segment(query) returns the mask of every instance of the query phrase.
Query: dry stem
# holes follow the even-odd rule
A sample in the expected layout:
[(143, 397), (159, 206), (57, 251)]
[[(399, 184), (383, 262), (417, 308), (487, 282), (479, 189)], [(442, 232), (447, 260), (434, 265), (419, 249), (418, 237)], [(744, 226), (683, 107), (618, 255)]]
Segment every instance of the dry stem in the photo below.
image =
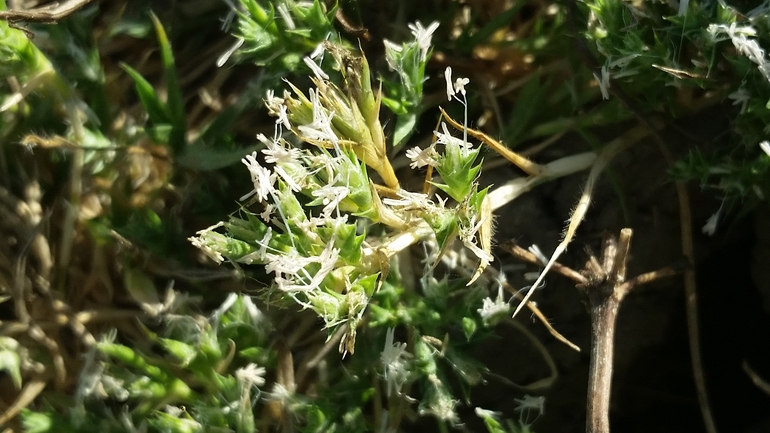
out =
[[(695, 272), (691, 267), (684, 271), (684, 279), (689, 343), (696, 391), (705, 427), (708, 433), (716, 433), (717, 429), (710, 406), (705, 378), (700, 342), (700, 334), (697, 301), (697, 288)], [(694, 264), (694, 249), (692, 233), (692, 220), (689, 196), (685, 183), (681, 181), (675, 182), (679, 206), (682, 253), (689, 262)], [(618, 82), (608, 87), (611, 94), (622, 102), (651, 132), (657, 146), (668, 166), (673, 167), (675, 161), (668, 147), (651, 122), (636, 106), (629, 96), (619, 86)], [(599, 65), (582, 37), (575, 37), (577, 52), (592, 71), (599, 71)], [(578, 14), (577, 1), (569, 2), (569, 21), (576, 36), (580, 31), (577, 26)]]
[(93, 0), (67, 0), (60, 2), (54, 2), (50, 5), (26, 10), (14, 10), (0, 11), (0, 20), (5, 20), (9, 22), (16, 22), (20, 21), (37, 22), (52, 23), (67, 17), (92, 1)]
[[(587, 293), (590, 304), (590, 311), (592, 326), (592, 341), (587, 402), (587, 414), (586, 431), (590, 433), (609, 433), (609, 416), (614, 350), (614, 340), (617, 316), (621, 302), (629, 291), (635, 287), (676, 273), (675, 269), (667, 268), (657, 271), (643, 274), (626, 282), (626, 271), (632, 233), (632, 229), (626, 228), (621, 231), (618, 241), (610, 237), (605, 240), (601, 261), (590, 253), (582, 274), (567, 267), (554, 262), (553, 269), (573, 280), (577, 286)], [(527, 261), (541, 264), (534, 255), (514, 245), (511, 250), (514, 255)]]

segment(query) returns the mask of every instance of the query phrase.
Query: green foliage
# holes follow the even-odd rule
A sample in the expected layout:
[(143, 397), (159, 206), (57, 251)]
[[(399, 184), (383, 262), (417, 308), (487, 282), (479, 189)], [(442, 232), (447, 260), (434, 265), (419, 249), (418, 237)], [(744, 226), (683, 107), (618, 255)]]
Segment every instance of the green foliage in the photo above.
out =
[(158, 143), (168, 144), (177, 155), (185, 151), (186, 118), (174, 62), (174, 58), (168, 38), (158, 18), (153, 15), (152, 17), (160, 46), (162, 63), (166, 80), (167, 98), (166, 102), (161, 101), (153, 86), (135, 70), (127, 65), (121, 65), (135, 82), (137, 93), (147, 113), (152, 126), (146, 130), (152, 139)]
[(238, 0), (244, 9), (238, 9), (238, 23), (235, 35), (238, 40), (238, 61), (249, 62), (268, 67), (273, 73), (281, 73), (285, 71), (295, 71), (302, 63), (302, 57), (315, 49), (318, 45), (327, 40), (333, 43), (340, 43), (337, 33), (332, 24), (337, 5), (328, 10), (320, 0), (315, 0), (311, 3), (288, 0), (276, 2), (263, 2), (255, 0)]
[(425, 28), (418, 22), (410, 25), (415, 40), (398, 45), (386, 40), (385, 45), (385, 57), (390, 69), (397, 73), (399, 81), (395, 82), (383, 79), (384, 96), (382, 96), (382, 102), (397, 116), (393, 144), (396, 147), (405, 143), (415, 129), (417, 119), (422, 111), (421, 105), (423, 93), (423, 84), (425, 80), (425, 69), (432, 50), (430, 42), (432, 33), (438, 26), (438, 22), (434, 22)]
[[(70, 227), (87, 226), (82, 243), (92, 242), (119, 257), (117, 269), (100, 270), (109, 281), (114, 271), (147, 317), (135, 335), (108, 333), (91, 346), (72, 396), (46, 393), (20, 416), (27, 432), (128, 432), (267, 431), (282, 422), (304, 432), (399, 431), (405, 412), (433, 418), (441, 429), (461, 422), (459, 406), (473, 404), (471, 390), (483, 382), (487, 369), (473, 350), (491, 336), (511, 307), (501, 285), (494, 301), (481, 273), (491, 261), (492, 189), (479, 187), (482, 163), (496, 157), (468, 138), (468, 124), (452, 135), (443, 123), (428, 145), (405, 152), (414, 169), (430, 170), (423, 189), (397, 177), (398, 151), (416, 132), (433, 101), (443, 100), (445, 87), (465, 96), (465, 84), (436, 82), (442, 71), (431, 70), (433, 51), (444, 54), (439, 63), (454, 64), (458, 56), (474, 62), (464, 124), (495, 117), (497, 131), (510, 149), (575, 130), (582, 139), (576, 146), (601, 152), (598, 127), (625, 125), (633, 116), (684, 116), (700, 108), (683, 102), (687, 95), (709, 95), (706, 103), (732, 100), (731, 131), (716, 140), (713, 153), (693, 149), (671, 172), (672, 179), (697, 180), (725, 199), (725, 209), (742, 211), (770, 195), (770, 143), (766, 140), (770, 118), (770, 63), (762, 50), (770, 41), (770, 8), (739, 11), (723, 3), (692, 2), (679, 14), (667, 2), (628, 3), (604, 0), (581, 1), (572, 18), (561, 4), (531, 15), (522, 1), (486, 21), (480, 13), (443, 22), (435, 45), (432, 38), (439, 25), (397, 22), (392, 27), (409, 27), (414, 38), (398, 44), (385, 40), (383, 54), (336, 28), (337, 3), (328, 8), (325, 2), (239, 0), (235, 8), (234, 46), (212, 62), (222, 66), (230, 59), (258, 66), (237, 96), (193, 126), (185, 61), (185, 40), (155, 16), (117, 18), (99, 42), (94, 39), (94, 8), (40, 32), (42, 44), (0, 21), (0, 74), (16, 79), (19, 89), (4, 86), (0, 136), (7, 141), (50, 145), (57, 150), (39, 158), (51, 166), (49, 184), (61, 188), (93, 178), (80, 193), (109, 198), (96, 216), (73, 218)], [(181, 293), (170, 290), (165, 301), (157, 301), (156, 281), (138, 265), (144, 261), (162, 267), (192, 262), (185, 237), (213, 222), (188, 240), (213, 263), (229, 262), (246, 281), (237, 283), (271, 309), (258, 309), (251, 296), (232, 294), (208, 315)], [(299, 309), (312, 313), (328, 339), (322, 351), (287, 356), (283, 336), (273, 333), (273, 315), (299, 315)], [(153, 30), (159, 52), (158, 78), (147, 65), (121, 63), (120, 79), (100, 54), (100, 44), (115, 37), (146, 38)], [(0, 368), (16, 389), (23, 389), (28, 366), (51, 357), (25, 348), (23, 340), (0, 335)], [(476, 412), (490, 433), (526, 432), (541, 413), (543, 401), (526, 396), (516, 422), (477, 407)], [(506, 77), (476, 84), (495, 72), (477, 56), (480, 47), (516, 59), (523, 71), (510, 86)], [(242, 143), (234, 131), (240, 123), (258, 123), (262, 99), (275, 124), (259, 125), (257, 142)], [(130, 110), (113, 102), (113, 80), (130, 79), (140, 103)], [(211, 298), (213, 286), (169, 271), (161, 277)], [(580, 36), (601, 65), (594, 71), (564, 42)], [(458, 238), (479, 264), (475, 275), (453, 245)], [(636, 105), (634, 114), (608, 90), (619, 87)], [(504, 111), (476, 116), (490, 96)], [(522, 191), (550, 179), (545, 175), (523, 178)], [(9, 167), (19, 179), (27, 175), (13, 158)], [(74, 192), (65, 198), (73, 208), (84, 204)], [(251, 192), (246, 193), (237, 179), (251, 176)], [(513, 29), (515, 20), (529, 20), (526, 32)], [(319, 353), (330, 353), (314, 360), (313, 374), (302, 370)], [(419, 264), (411, 247), (424, 253)]]
[[(698, 179), (704, 187), (714, 187), (729, 201), (728, 208), (750, 205), (765, 196), (767, 180), (766, 157), (758, 145), (766, 138), (766, 126), (770, 120), (770, 110), (767, 103), (770, 98), (770, 65), (761, 47), (770, 41), (767, 37), (767, 21), (770, 11), (764, 3), (751, 11), (740, 11), (728, 4), (691, 2), (686, 11), (671, 11), (664, 3), (649, 3), (638, 9), (613, 2), (586, 2), (595, 19), (587, 30), (587, 36), (596, 41), (598, 51), (604, 58), (604, 68), (650, 108), (665, 107), (675, 113), (687, 112), (688, 107), (682, 107), (674, 101), (676, 89), (689, 87), (718, 92), (735, 102), (734, 134), (725, 135), (714, 155), (702, 155), (696, 150), (673, 170), (676, 178), (684, 180)], [(637, 22), (627, 32), (630, 22)]]
[[(23, 421), (28, 431), (45, 432), (72, 431), (94, 432), (101, 431), (135, 431), (144, 427), (153, 432), (171, 431), (180, 432), (220, 429), (246, 433), (255, 430), (253, 408), (265, 395), (258, 390), (265, 382), (265, 366), (270, 366), (274, 360), (268, 347), (269, 324), (248, 297), (232, 295), (209, 319), (195, 314), (184, 299), (167, 299), (166, 308), (158, 305), (160, 316), (166, 324), (162, 329), (162, 337), (146, 329), (149, 340), (161, 347), (162, 356), (114, 342), (115, 334), (98, 341), (94, 352), (88, 355), (75, 399), (62, 416), (53, 408), (36, 412), (28, 411), (23, 414)], [(116, 410), (104, 401), (105, 397), (121, 403), (122, 409)]]

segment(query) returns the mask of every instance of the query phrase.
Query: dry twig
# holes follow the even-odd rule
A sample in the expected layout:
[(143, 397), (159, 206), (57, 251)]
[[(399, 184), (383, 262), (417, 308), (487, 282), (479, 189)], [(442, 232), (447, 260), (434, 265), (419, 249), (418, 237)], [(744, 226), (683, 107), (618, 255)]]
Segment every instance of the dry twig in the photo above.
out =
[[(609, 433), (609, 413), (614, 351), (614, 339), (617, 316), (621, 301), (634, 287), (674, 275), (677, 271), (672, 268), (665, 268), (661, 270), (644, 274), (627, 281), (626, 272), (632, 234), (632, 229), (622, 229), (618, 241), (609, 236), (605, 241), (600, 261), (590, 252), (583, 272), (579, 273), (562, 265), (554, 264), (553, 269), (573, 280), (579, 288), (585, 291), (589, 299), (592, 329), (592, 340), (587, 403), (587, 424), (586, 431), (590, 433)], [(512, 248), (515, 255), (529, 261), (539, 260), (526, 254), (520, 249)]]
[(62, 2), (54, 2), (48, 5), (36, 8), (25, 10), (12, 10), (0, 11), (0, 20), (5, 20), (9, 22), (16, 22), (23, 21), (32, 22), (53, 23), (69, 16), (91, 2), (93, 0), (66, 0)]

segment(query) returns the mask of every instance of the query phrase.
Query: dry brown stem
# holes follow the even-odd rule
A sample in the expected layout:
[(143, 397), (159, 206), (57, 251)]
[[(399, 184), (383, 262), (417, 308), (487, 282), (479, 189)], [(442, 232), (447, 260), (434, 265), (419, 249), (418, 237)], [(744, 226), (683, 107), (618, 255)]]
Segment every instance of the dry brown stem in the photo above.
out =
[(0, 11), (0, 20), (5, 20), (9, 22), (17, 22), (21, 21), (51, 23), (58, 21), (67, 17), (91, 2), (93, 0), (66, 0), (62, 2), (53, 2), (48, 5), (26, 10), (12, 10)]

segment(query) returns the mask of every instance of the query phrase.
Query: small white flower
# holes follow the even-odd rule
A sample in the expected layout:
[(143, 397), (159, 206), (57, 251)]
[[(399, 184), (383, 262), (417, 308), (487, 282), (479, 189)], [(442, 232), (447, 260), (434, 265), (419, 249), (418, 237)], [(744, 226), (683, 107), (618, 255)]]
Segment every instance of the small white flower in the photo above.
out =
[(276, 124), (280, 124), (287, 129), (291, 130), (291, 125), (288, 116), (288, 107), (282, 104), (279, 108), (278, 116), (276, 120)]
[(435, 149), (435, 145), (431, 144), (427, 149), (421, 149), (416, 146), (412, 149), (408, 149), (405, 154), (412, 161), (410, 165), (412, 169), (420, 168), (426, 166), (431, 166), (435, 167), (439, 165), (438, 159), (439, 155)]
[(313, 61), (310, 57), (304, 57), (303, 60), (306, 65), (311, 69), (313, 73), (318, 79), (323, 80), (329, 80), (329, 76), (322, 70), (320, 66)]
[(462, 94), (464, 97), (466, 94), (465, 86), (471, 81), (467, 78), (457, 78), (453, 84), (452, 79), (452, 69), (449, 65), (445, 70), (444, 77), (445, 77), (446, 89), (447, 96), (449, 101), (458, 93)]
[(166, 405), (164, 409), (165, 412), (174, 417), (178, 418), (183, 415), (183, 412), (181, 408), (174, 406), (170, 405)]
[(265, 144), (266, 148), (261, 151), (266, 156), (265, 161), (270, 164), (283, 164), (295, 162), (299, 159), (301, 154), (300, 150), (293, 147), (288, 148), (282, 144), (285, 142), (279, 140), (271, 140), (261, 133), (256, 136), (258, 140)]
[(471, 144), (453, 136), (449, 132), (446, 123), (442, 122), (442, 128), (443, 132), (435, 131), (434, 130), (434, 134), (437, 138), (436, 143), (447, 145), (452, 145), (457, 146), (464, 151), (464, 157), (465, 153), (471, 150), (472, 146)]
[(263, 367), (258, 367), (255, 363), (251, 363), (246, 366), (235, 371), (235, 377), (247, 387), (253, 386), (258, 387), (265, 385), (265, 377), (266, 369)]
[[(95, 393), (100, 383), (103, 373), (104, 368), (98, 357), (96, 345), (93, 345), (84, 356), (84, 362), (78, 377), (77, 387), (75, 393), (76, 400), (80, 403), (85, 398)], [(8, 349), (17, 350), (18, 348), (17, 340), (7, 339), (5, 344)]]
[(452, 81), (452, 69), (449, 65), (445, 70), (444, 74), (445, 78), (446, 88), (446, 93), (449, 101), (451, 101), (453, 96), (455, 95), (455, 92)]
[(301, 256), (299, 254), (296, 250), (292, 249), (287, 252), (280, 254), (267, 253), (267, 257), (269, 261), (266, 267), (266, 272), (274, 272), (277, 277), (282, 277), (285, 275), (294, 276), (307, 265), (313, 262), (313, 260), (309, 258)]
[(274, 116), (277, 116), (280, 111), (280, 106), (285, 105), (286, 95), (282, 98), (280, 97), (276, 97), (273, 90), (267, 90), (265, 99), (264, 100), (265, 104), (268, 109), (269, 113)]
[(498, 291), (496, 300), (493, 301), (489, 296), (483, 300), (482, 308), (477, 310), (483, 321), (487, 322), (492, 318), (510, 311), (510, 304), (504, 300), (503, 289), (503, 285), (502, 282), (498, 284)]
[[(458, 401), (451, 398), (451, 395), (447, 392), (438, 392), (435, 397), (426, 408), (420, 411), (421, 414), (431, 414), (441, 420), (449, 422), (451, 424), (457, 424), (460, 420), (458, 415), (455, 409), (457, 405)], [(429, 377), (429, 380), (439, 381), (434, 374)]]
[(420, 209), (427, 209), (433, 207), (433, 205), (426, 194), (412, 192), (401, 189), (402, 190), (397, 191), (397, 195), (402, 198), (397, 200), (396, 199), (384, 198), (383, 203), (391, 206), (404, 207), (408, 207)]
[(755, 39), (749, 39), (744, 35), (739, 35), (731, 39), (736, 49), (742, 54), (749, 58), (750, 60), (758, 65), (763, 65), (765, 62), (764, 50), (759, 45)]
[[(289, 254), (278, 256), (287, 258), (281, 261), (282, 268), (288, 270), (294, 270), (294, 272), (286, 272), (293, 277), (288, 279), (280, 276), (275, 277), (275, 282), (278, 288), (286, 292), (305, 292), (317, 290), (325, 278), (335, 268), (339, 255), (340, 250), (333, 247), (333, 242), (329, 242), (319, 256), (309, 257), (300, 257), (298, 254), (294, 255)], [(303, 270), (303, 273), (308, 274), (304, 269), (305, 266), (311, 263), (317, 263), (321, 265), (317, 273), (310, 278), (300, 276), (298, 271)], [(271, 263), (265, 269), (270, 268)], [(294, 264), (288, 263), (293, 260)], [(288, 256), (292, 256), (290, 260)]]
[(470, 79), (466, 78), (457, 78), (455, 81), (454, 85), (454, 89), (456, 93), (461, 93), (464, 97), (466, 94), (465, 85), (469, 84)]
[(266, 396), (267, 400), (271, 401), (275, 401), (284, 403), (288, 402), (292, 398), (293, 392), (288, 390), (285, 386), (275, 383), (273, 387), (271, 392), (267, 393)]
[(525, 395), (523, 399), (514, 399), (515, 402), (519, 403), (519, 406), (513, 410), (518, 412), (536, 410), (540, 416), (545, 413), (544, 408), (545, 400), (545, 396), (540, 396), (534, 397), (529, 395)]
[(211, 316), (211, 321), (218, 322), (221, 318), (235, 303), (239, 299), (239, 295), (235, 293), (230, 293), (227, 297), (217, 309), (213, 312)]
[(408, 373), (406, 359), (412, 356), (410, 353), (406, 352), (407, 343), (394, 343), (394, 328), (389, 328), (386, 334), (386, 339), (384, 347), (381, 353), (380, 360), (384, 370), (384, 374), (387, 385), (387, 396), (389, 397), (394, 390), (398, 396), (400, 394), (400, 390), (408, 378)]
[(276, 208), (274, 204), (268, 203), (266, 204), (265, 205), (264, 210), (259, 214), (263, 221), (267, 222), (271, 220), (272, 215)]
[(246, 255), (237, 260), (240, 263), (251, 264), (256, 260), (260, 262), (264, 262), (268, 258), (267, 254), (267, 250), (269, 243), (272, 238), (272, 228), (268, 227), (267, 231), (262, 239), (255, 242), (261, 247), (256, 251)]
[(251, 192), (241, 198), (241, 202), (255, 194), (260, 202), (264, 201), (270, 194), (274, 192), (273, 183), (273, 179), (269, 170), (260, 165), (256, 158), (258, 152), (254, 152), (250, 155), (248, 155), (241, 160), (246, 166), (251, 174), (252, 181), (255, 189)]
[(679, 5), (677, 16), (685, 16), (686, 13), (689, 5), (689, 0), (680, 0)]
[(251, 320), (253, 325), (261, 327), (264, 326), (264, 322), (266, 319), (265, 315), (262, 312), (255, 304), (250, 296), (243, 296), (242, 301)]
[(428, 28), (424, 28), (421, 23), (419, 21), (408, 25), (414, 36), (417, 44), (420, 50), (421, 55), (420, 60), (424, 62), (426, 60), (427, 54), (431, 47), (432, 35), (439, 26), (439, 22), (435, 21), (430, 24)]
[(125, 401), (129, 398), (130, 394), (129, 390), (124, 387), (124, 381), (108, 375), (103, 375), (101, 378), (101, 383), (105, 392), (108, 396), (112, 397), (121, 402)]
[(321, 105), (317, 94), (314, 89), (310, 89), (309, 94), (309, 98), (312, 104), (313, 110), (313, 120), (311, 124), (298, 126), (298, 130), (303, 137), (315, 140), (328, 141), (332, 143), (336, 149), (339, 147), (338, 138), (330, 125), (335, 112), (329, 112)]
[(350, 189), (345, 186), (337, 186), (327, 185), (312, 191), (312, 195), (323, 199), (324, 208), (321, 213), (326, 217), (330, 217), (341, 201), (350, 194)]
[(403, 50), (403, 46), (394, 43), (386, 39), (383, 40), (385, 48), (385, 54), (386, 60), (390, 69), (394, 71), (400, 71), (403, 69), (399, 63), (397, 62), (401, 60), (401, 54)]
[[(300, 178), (300, 182), (305, 176), (306, 170), (300, 162), (301, 154), (300, 150), (293, 147), (288, 147), (284, 146), (286, 140), (269, 140), (262, 134), (258, 134), (257, 138), (267, 146), (261, 151), (266, 156), (265, 161), (271, 164), (275, 164), (274, 171), (293, 191), (299, 191), (303, 188), (299, 184), (296, 178)], [(286, 169), (292, 170), (293, 176)]]
[(749, 37), (757, 37), (757, 30), (750, 26), (739, 26), (734, 22), (728, 26), (723, 24), (712, 24), (708, 26), (708, 31), (715, 40), (722, 40), (717, 37), (722, 34), (726, 34), (731, 40), (737, 51), (747, 57), (756, 64), (766, 79), (770, 80), (770, 66), (766, 60), (764, 51), (759, 45), (756, 39), (749, 39)]

